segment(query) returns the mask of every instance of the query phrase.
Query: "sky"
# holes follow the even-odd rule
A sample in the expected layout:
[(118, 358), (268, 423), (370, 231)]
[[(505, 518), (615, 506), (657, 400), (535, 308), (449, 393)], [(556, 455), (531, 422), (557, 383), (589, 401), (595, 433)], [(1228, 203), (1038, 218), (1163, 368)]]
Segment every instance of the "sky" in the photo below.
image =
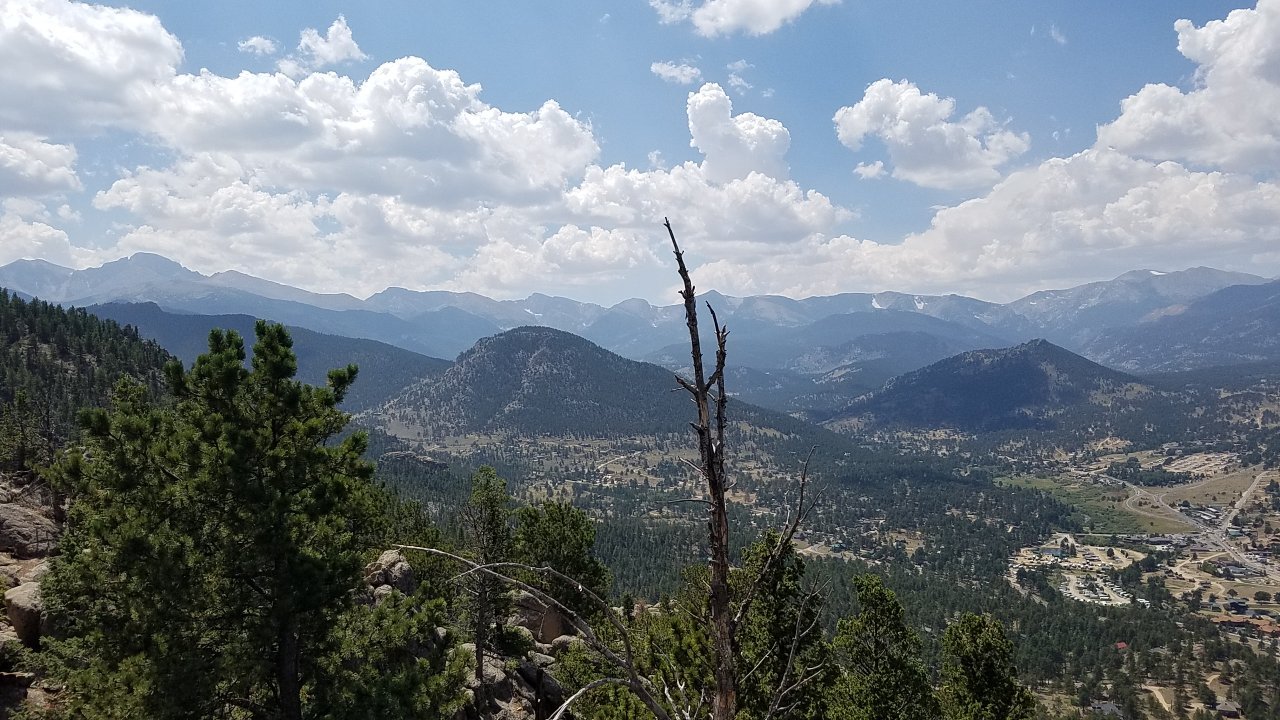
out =
[(904, 3), (899, 0), (497, 0), (273, 1), (85, 3), (62, 0), (0, 0), (0, 263), (34, 257), (70, 267), (89, 267), (141, 251), (160, 253), (205, 274), (231, 269), (311, 290), (366, 296), (390, 286), (471, 291), (505, 299), (540, 292), (609, 304), (633, 297), (673, 303), (676, 278), (662, 219), (670, 217), (700, 290), (799, 297), (855, 291), (953, 292), (995, 301), (1112, 277), (1133, 269), (1176, 270), (1200, 265), (1280, 276), (1280, 0), (1240, 3), (1211, 0)]

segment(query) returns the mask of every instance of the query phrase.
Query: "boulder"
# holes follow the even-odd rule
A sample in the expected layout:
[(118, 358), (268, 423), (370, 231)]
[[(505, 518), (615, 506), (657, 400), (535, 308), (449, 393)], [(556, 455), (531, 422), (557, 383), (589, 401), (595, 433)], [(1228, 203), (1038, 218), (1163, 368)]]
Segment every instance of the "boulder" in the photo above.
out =
[(553, 651), (558, 654), (567, 651), (575, 644), (582, 643), (581, 639), (575, 636), (569, 635), (563, 635), (552, 640), (550, 644)]
[(534, 710), (537, 717), (547, 717), (567, 699), (567, 694), (561, 684), (537, 661), (522, 660), (517, 667), (516, 672), (524, 687), (528, 688), (525, 696)]
[(507, 630), (520, 638), (520, 642), (526, 647), (536, 647), (537, 643), (533, 635), (532, 631), (525, 627), (518, 625), (510, 625)]
[(50, 553), (54, 548), (61, 529), (53, 520), (37, 510), (18, 503), (10, 503), (0, 503), (0, 550), (6, 550), (19, 557), (41, 557)]
[(18, 637), (27, 647), (38, 648), (43, 623), (45, 618), (39, 583), (28, 582), (6, 591), (4, 597), (9, 619)]
[(20, 571), (17, 576), (18, 584), (33, 582), (40, 583), (49, 570), (49, 565), (48, 561), (41, 561)]
[(372, 587), (388, 585), (406, 594), (411, 594), (416, 586), (413, 570), (399, 549), (392, 549), (382, 553), (377, 560), (371, 563), (365, 568), (364, 577), (366, 584)]
[(513, 613), (510, 624), (528, 629), (536, 642), (549, 642), (551, 639), (576, 632), (573, 626), (559, 610), (549, 607), (528, 592), (521, 592), (514, 598)]

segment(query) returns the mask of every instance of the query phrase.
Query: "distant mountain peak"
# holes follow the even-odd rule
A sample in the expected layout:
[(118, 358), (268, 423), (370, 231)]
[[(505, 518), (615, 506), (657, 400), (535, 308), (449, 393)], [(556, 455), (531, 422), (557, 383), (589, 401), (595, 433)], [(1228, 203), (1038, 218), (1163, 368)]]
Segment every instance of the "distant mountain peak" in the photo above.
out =
[(102, 268), (109, 266), (118, 267), (134, 267), (147, 270), (154, 273), (186, 277), (205, 277), (199, 273), (189, 269), (178, 262), (159, 254), (148, 252), (137, 252), (128, 257), (105, 263)]
[(949, 427), (964, 430), (991, 430), (1021, 428), (1043, 428), (1053, 425), (1054, 417), (1068, 407), (1087, 405), (1101, 397), (1109, 397), (1139, 382), (1135, 378), (1098, 364), (1041, 338), (1006, 348), (968, 351), (895, 378), (881, 389), (856, 400), (834, 424), (851, 417), (868, 417), (873, 424), (924, 427)]
[(35, 258), (22, 258), (9, 263), (5, 268), (29, 268), (47, 272), (56, 272), (66, 274), (72, 274), (75, 270), (43, 259)]

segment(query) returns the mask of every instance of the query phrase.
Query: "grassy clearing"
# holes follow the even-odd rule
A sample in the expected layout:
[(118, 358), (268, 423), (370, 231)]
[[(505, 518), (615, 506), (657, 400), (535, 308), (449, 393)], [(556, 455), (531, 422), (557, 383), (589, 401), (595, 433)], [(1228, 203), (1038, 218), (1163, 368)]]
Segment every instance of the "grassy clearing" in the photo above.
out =
[(1041, 490), (1050, 494), (1079, 511), (1081, 521), (1091, 532), (1100, 534), (1155, 533), (1177, 532), (1185, 530), (1185, 526), (1173, 519), (1146, 516), (1129, 511), (1124, 504), (1128, 497), (1127, 489), (1079, 482), (1069, 478), (1043, 478), (1031, 476), (1017, 476), (1000, 479), (1001, 484)]
[(1235, 502), (1254, 480), (1256, 470), (1246, 469), (1213, 478), (1204, 483), (1172, 489), (1165, 496), (1166, 502), (1172, 506), (1185, 500), (1194, 505), (1206, 505), (1225, 506)]

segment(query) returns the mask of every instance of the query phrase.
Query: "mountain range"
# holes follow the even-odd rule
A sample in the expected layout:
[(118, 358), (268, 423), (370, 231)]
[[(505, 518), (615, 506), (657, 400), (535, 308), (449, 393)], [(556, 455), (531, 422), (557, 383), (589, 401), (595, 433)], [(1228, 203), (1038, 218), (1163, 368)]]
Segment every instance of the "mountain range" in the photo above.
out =
[[(1174, 272), (1135, 270), (1108, 281), (1035, 293), (1003, 305), (958, 295), (920, 295), (896, 292), (854, 293), (797, 299), (773, 295), (735, 297), (709, 292), (700, 297), (714, 306), (731, 332), (731, 364), (744, 375), (737, 391), (743, 399), (790, 411), (814, 406), (835, 409), (897, 376), (966, 351), (1008, 347), (1040, 337), (1100, 363), (1133, 373), (1178, 370), (1280, 358), (1280, 318), (1275, 311), (1280, 284), (1254, 275), (1201, 267)], [(637, 298), (608, 307), (538, 293), (521, 300), (497, 300), (473, 293), (390, 288), (362, 300), (346, 294), (315, 293), (231, 271), (205, 276), (155, 254), (140, 253), (96, 268), (74, 270), (38, 260), (22, 260), (0, 267), (0, 287), (68, 306), (112, 306), (119, 320), (127, 312), (155, 318), (156, 310), (175, 315), (222, 315), (266, 318), (315, 333), (384, 343), (429, 358), (454, 358), (481, 339), (519, 326), (545, 326), (578, 335), (622, 356), (678, 369), (688, 365), (682, 305), (656, 306)], [(125, 304), (154, 303), (150, 309), (126, 311)], [(144, 336), (159, 338), (142, 323)]]
[[(380, 405), (411, 383), (444, 372), (452, 363), (377, 341), (323, 334), (305, 328), (288, 326), (297, 360), (299, 379), (313, 385), (326, 384), (328, 370), (356, 363), (360, 371), (344, 402), (344, 409), (356, 412)], [(111, 303), (86, 307), (88, 312), (98, 317), (134, 327), (142, 337), (153, 340), (188, 365), (208, 349), (207, 337), (215, 327), (240, 333), (251, 358), (255, 332), (256, 317), (241, 314), (203, 315), (166, 312), (153, 302), (141, 303)]]

